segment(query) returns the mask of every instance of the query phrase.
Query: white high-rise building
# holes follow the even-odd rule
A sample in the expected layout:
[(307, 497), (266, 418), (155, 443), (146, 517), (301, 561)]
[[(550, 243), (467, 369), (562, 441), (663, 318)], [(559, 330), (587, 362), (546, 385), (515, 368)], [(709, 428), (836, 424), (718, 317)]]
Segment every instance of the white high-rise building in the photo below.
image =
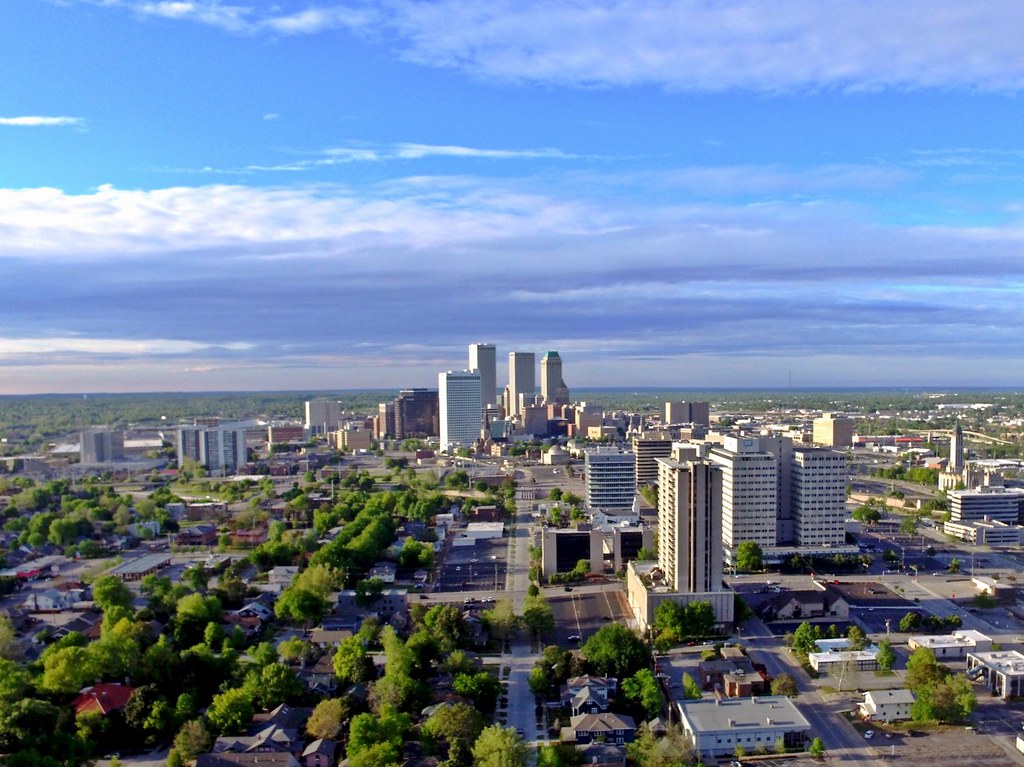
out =
[(710, 461), (721, 467), (723, 475), (722, 506), (722, 545), (733, 554), (740, 543), (753, 541), (763, 548), (775, 547), (777, 535), (778, 497), (778, 461), (775, 455), (761, 451), (758, 438), (726, 436), (722, 447), (712, 449), (708, 455)]
[(507, 416), (514, 417), (519, 415), (524, 397), (532, 400), (536, 392), (536, 361), (535, 354), (531, 352), (509, 352), (509, 403)]
[(494, 344), (478, 343), (473, 343), (468, 345), (468, 370), (479, 370), (481, 381), (482, 404), (484, 408), (493, 405), (497, 402), (496, 373), (496, 348)]
[(185, 459), (192, 459), (216, 475), (227, 475), (235, 473), (247, 460), (246, 426), (242, 424), (224, 424), (213, 427), (201, 426), (180, 427), (178, 431), (177, 457), (180, 470)]
[(341, 407), (339, 401), (326, 398), (316, 398), (305, 402), (305, 427), (310, 434), (324, 434), (337, 430), (341, 415)]
[(599, 510), (614, 514), (625, 514), (633, 511), (636, 497), (636, 475), (635, 456), (630, 452), (624, 452), (614, 449), (598, 449), (585, 451), (585, 470), (586, 504), (592, 510)]
[(668, 588), (684, 594), (721, 591), (723, 561), (722, 544), (722, 468), (705, 461), (680, 462), (665, 458), (657, 458), (658, 480), (658, 562)]
[(439, 383), (440, 447), (442, 452), (471, 447), (480, 437), (483, 422), (481, 396), (481, 377), (479, 371), (450, 371), (439, 373), (438, 379)]
[(798, 447), (793, 450), (791, 469), (791, 492), (794, 541), (798, 546), (817, 547), (830, 547), (845, 545), (846, 492), (848, 473), (846, 456), (843, 452), (827, 449)]

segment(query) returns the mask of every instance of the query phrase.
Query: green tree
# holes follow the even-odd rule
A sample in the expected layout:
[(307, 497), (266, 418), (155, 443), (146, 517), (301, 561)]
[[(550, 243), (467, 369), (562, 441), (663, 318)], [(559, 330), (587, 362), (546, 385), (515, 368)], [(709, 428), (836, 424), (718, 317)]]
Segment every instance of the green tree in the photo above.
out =
[(662, 711), (664, 703), (660, 686), (650, 669), (644, 668), (638, 671), (632, 676), (623, 680), (622, 685), (622, 692), (625, 697), (636, 702), (643, 710), (646, 718), (650, 719), (659, 715)]
[(957, 558), (952, 558), (948, 566), (948, 571), (952, 574), (956, 574), (960, 572), (961, 568), (961, 561)]
[(280, 663), (271, 663), (258, 670), (250, 671), (246, 678), (244, 688), (255, 705), (263, 709), (269, 709), (281, 703), (292, 702), (302, 694), (302, 686), (295, 674), (287, 665)]
[(698, 700), (702, 698), (703, 694), (701, 689), (691, 674), (685, 672), (682, 677), (683, 695), (685, 700)]
[(446, 654), (465, 644), (469, 632), (467, 624), (460, 610), (453, 605), (445, 604), (432, 606), (424, 615), (424, 623), (439, 643), (441, 651)]
[(737, 546), (735, 563), (738, 570), (745, 572), (756, 572), (763, 569), (763, 552), (759, 544), (753, 541), (746, 541), (741, 543)]
[(397, 711), (389, 706), (383, 706), (378, 715), (363, 713), (352, 718), (350, 723), (348, 753), (350, 759), (361, 752), (374, 746), (385, 745), (394, 758), (387, 761), (395, 761), (400, 757), (406, 734), (411, 726), (411, 719), (409, 715)]
[(646, 724), (642, 723), (638, 729), (637, 736), (633, 743), (627, 745), (627, 754), (631, 763), (640, 767), (676, 767), (692, 764), (694, 760), (693, 747), (679, 724), (669, 725), (664, 736), (659, 738), (652, 734)]
[(549, 634), (554, 630), (555, 624), (552, 608), (542, 596), (534, 597), (528, 597), (524, 600), (523, 613), (523, 623), (534, 637), (544, 634)]
[(241, 688), (232, 688), (214, 697), (207, 714), (209, 722), (216, 731), (225, 734), (238, 734), (244, 731), (250, 724), (253, 714), (253, 704), (248, 692)]
[[(502, 642), (506, 641), (512, 637), (518, 625), (518, 620), (515, 614), (512, 599), (501, 599), (496, 602), (493, 608), (483, 612), (482, 617), (493, 637)], [(531, 598), (539, 595), (539, 589), (534, 593), (530, 594)], [(530, 585), (536, 589), (535, 584)]]
[(528, 760), (528, 750), (522, 738), (513, 730), (504, 728), (499, 725), (493, 725), (483, 730), (472, 748), (474, 767), (526, 767)]
[(781, 695), (789, 697), (795, 697), (798, 693), (797, 685), (793, 677), (787, 673), (783, 672), (773, 679), (771, 686), (771, 691), (772, 695)]
[(875, 507), (867, 505), (861, 505), (852, 512), (853, 519), (867, 525), (873, 525), (878, 523), (881, 518), (881, 513)]
[(581, 653), (591, 668), (598, 674), (623, 678), (630, 676), (640, 669), (650, 665), (650, 652), (644, 643), (633, 631), (619, 624), (611, 624), (601, 628), (590, 637), (581, 649)]
[(890, 672), (895, 662), (895, 654), (892, 648), (891, 643), (887, 637), (879, 642), (877, 658), (877, 662), (880, 670), (884, 672)]
[(917, 647), (908, 659), (905, 681), (908, 688), (916, 694), (920, 691), (937, 685), (945, 675), (945, 669), (938, 664), (933, 651), (926, 647)]
[(184, 761), (193, 761), (199, 754), (204, 753), (209, 749), (213, 741), (213, 737), (202, 720), (190, 720), (183, 724), (174, 739), (174, 749)]
[(293, 587), (283, 591), (275, 604), (275, 614), (280, 619), (293, 622), (298, 624), (309, 625), (318, 621), (330, 610), (330, 605), (325, 597), (310, 589)]
[(794, 631), (791, 646), (798, 654), (805, 655), (815, 651), (816, 642), (820, 638), (820, 627), (816, 627), (805, 621)]
[(341, 641), (333, 658), (334, 671), (341, 684), (345, 685), (369, 681), (373, 674), (373, 664), (358, 636), (353, 636)]
[(131, 611), (134, 599), (131, 591), (121, 580), (114, 576), (109, 575), (98, 578), (92, 585), (93, 600), (100, 609), (105, 612), (116, 605)]
[(816, 759), (822, 759), (825, 754), (825, 747), (821, 737), (815, 737), (813, 740), (809, 749), (809, 753)]
[(899, 527), (899, 534), (906, 536), (913, 536), (918, 534), (918, 520), (916, 516), (908, 515), (902, 520)]
[(471, 698), (478, 709), (483, 712), (489, 714), (493, 712), (501, 689), (500, 682), (490, 673), (481, 671), (474, 674), (463, 673), (456, 675), (453, 681), (453, 689), (459, 695)]
[(319, 702), (312, 712), (306, 724), (306, 731), (309, 736), (316, 739), (322, 738), (336, 740), (349, 713), (347, 703), (342, 698), (329, 698)]
[(849, 647), (854, 650), (862, 650), (868, 645), (869, 641), (864, 631), (858, 625), (851, 624), (847, 633), (847, 638), (849, 643)]
[(462, 702), (449, 705), (443, 704), (437, 707), (434, 712), (423, 726), (424, 731), (432, 737), (446, 742), (450, 746), (458, 744), (467, 749), (476, 741), (483, 729), (484, 724), (482, 715), (474, 708)]
[(899, 622), (899, 631), (906, 633), (917, 630), (921, 624), (921, 615), (915, 612), (907, 612)]

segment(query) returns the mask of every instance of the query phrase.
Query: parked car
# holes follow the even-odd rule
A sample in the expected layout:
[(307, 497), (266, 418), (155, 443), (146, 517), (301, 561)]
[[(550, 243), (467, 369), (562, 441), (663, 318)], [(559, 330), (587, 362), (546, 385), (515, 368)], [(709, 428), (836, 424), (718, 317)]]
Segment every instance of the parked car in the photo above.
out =
[(869, 729), (869, 730), (865, 731), (864, 736), (865, 739), (871, 739), (874, 735), (874, 731)]

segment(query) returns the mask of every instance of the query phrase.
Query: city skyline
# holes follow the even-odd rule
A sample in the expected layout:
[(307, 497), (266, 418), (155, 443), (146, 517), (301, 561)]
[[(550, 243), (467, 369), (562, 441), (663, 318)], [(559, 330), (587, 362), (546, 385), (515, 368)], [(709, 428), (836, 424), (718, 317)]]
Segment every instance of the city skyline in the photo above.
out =
[(1017, 330), (1024, 261), (1018, 256), (1024, 209), (1017, 98), (1024, 85), (1024, 53), (1014, 4), (935, 2), (928, 13), (891, 3), (783, 2), (769, 18), (752, 2), (467, 3), (457, 0), (346, 3), (95, 0), (11, 0), (0, 5), (8, 66), (1, 68), (0, 272), (7, 290), (0, 325), (0, 393), (366, 389), (434, 386), (438, 371), (465, 368), (466, 340), (484, 339), (499, 351), (559, 349), (573, 390), (596, 386), (702, 387), (1015, 386), (1024, 382), (1024, 341)]

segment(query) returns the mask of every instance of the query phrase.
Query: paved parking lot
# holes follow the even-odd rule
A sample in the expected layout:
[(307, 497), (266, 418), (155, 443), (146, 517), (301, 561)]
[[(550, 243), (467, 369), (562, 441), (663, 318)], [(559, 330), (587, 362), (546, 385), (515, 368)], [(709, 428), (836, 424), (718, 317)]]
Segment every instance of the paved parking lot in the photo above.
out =
[(505, 588), (508, 550), (506, 538), (486, 540), (478, 540), (474, 546), (451, 547), (439, 569), (437, 591), (492, 591)]
[[(556, 628), (554, 636), (550, 638), (558, 644), (565, 647), (575, 647), (583, 643), (594, 633), (603, 626), (613, 622), (625, 623), (630, 614), (624, 595), (621, 590), (580, 593), (575, 589), (571, 592), (548, 590), (546, 596), (554, 615)], [(571, 640), (570, 637), (580, 637)]]

